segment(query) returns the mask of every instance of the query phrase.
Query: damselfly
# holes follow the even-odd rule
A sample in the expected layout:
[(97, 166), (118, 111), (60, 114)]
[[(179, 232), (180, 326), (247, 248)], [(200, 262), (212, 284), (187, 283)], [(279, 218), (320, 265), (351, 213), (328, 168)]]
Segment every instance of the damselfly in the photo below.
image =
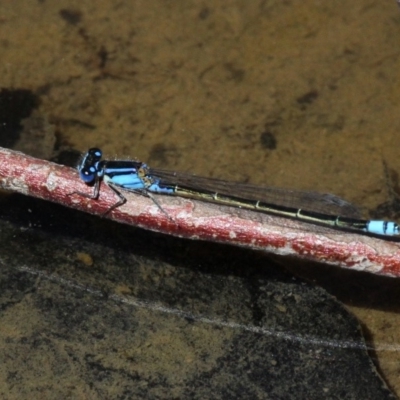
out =
[(151, 198), (160, 209), (165, 212), (152, 194), (171, 195), (240, 208), (296, 219), (311, 223), (372, 234), (389, 236), (400, 235), (399, 225), (391, 221), (362, 219), (358, 210), (354, 205), (334, 195), (269, 187), (262, 187), (253, 185), (231, 182), (210, 178), (200, 177), (193, 175), (150, 168), (144, 163), (137, 161), (102, 160), (102, 151), (97, 148), (90, 148), (78, 166), (78, 170), (81, 178), (85, 183), (94, 185), (94, 190), (91, 196), (77, 191), (78, 194), (95, 199), (99, 196), (100, 184), (103, 180), (115, 193), (119, 199), (108, 211), (116, 208), (125, 203), (126, 199), (121, 192), (125, 190), (141, 194)]

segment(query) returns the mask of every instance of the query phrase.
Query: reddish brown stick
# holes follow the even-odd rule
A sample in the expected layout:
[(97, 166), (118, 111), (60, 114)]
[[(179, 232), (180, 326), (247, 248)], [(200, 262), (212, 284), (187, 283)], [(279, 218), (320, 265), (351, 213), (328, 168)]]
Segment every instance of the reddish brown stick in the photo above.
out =
[[(280, 218), (261, 213), (169, 196), (156, 196), (168, 216), (160, 210), (151, 199), (133, 193), (123, 192), (128, 202), (106, 215), (112, 220), (176, 236), (232, 244), (282, 255), (289, 255), (339, 266), (391, 276), (400, 276), (400, 246), (399, 242), (325, 228), (290, 219)], [(92, 189), (80, 181), (77, 170), (30, 157), (18, 152), (0, 148), (0, 187), (9, 190), (47, 200), (97, 215), (102, 215), (118, 200), (113, 192), (106, 185), (102, 185), (98, 201), (70, 193), (77, 191), (91, 193)]]

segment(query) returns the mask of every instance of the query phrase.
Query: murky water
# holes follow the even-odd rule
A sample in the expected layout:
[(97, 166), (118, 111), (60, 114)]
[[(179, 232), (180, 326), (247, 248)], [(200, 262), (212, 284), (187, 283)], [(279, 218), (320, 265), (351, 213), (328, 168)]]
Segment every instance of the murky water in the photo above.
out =
[[(152, 1), (121, 2), (84, 0), (49, 2), (4, 1), (0, 8), (0, 83), (2, 88), (29, 90), (41, 100), (36, 110), (55, 130), (59, 148), (73, 147), (82, 151), (95, 145), (103, 148), (108, 155), (137, 157), (154, 166), (192, 172), (202, 175), (269, 185), (300, 188), (334, 193), (372, 212), (382, 203), (392, 200), (384, 161), (391, 172), (399, 170), (397, 147), (399, 129), (398, 106), (400, 102), (399, 68), (400, 12), (395, 1), (378, 3), (371, 0), (336, 2), (308, 0), (301, 1), (226, 1), (222, 2)], [(396, 284), (388, 281), (369, 277), (364, 302), (358, 293), (356, 305), (351, 297), (342, 298), (365, 327), (375, 348), (379, 367), (392, 388), (400, 394), (399, 367), (399, 307), (394, 289), (388, 289), (394, 304), (375, 295)], [(339, 270), (334, 273), (339, 287), (346, 286), (345, 275), (353, 286), (356, 278)], [(328, 289), (338, 295), (330, 281)]]

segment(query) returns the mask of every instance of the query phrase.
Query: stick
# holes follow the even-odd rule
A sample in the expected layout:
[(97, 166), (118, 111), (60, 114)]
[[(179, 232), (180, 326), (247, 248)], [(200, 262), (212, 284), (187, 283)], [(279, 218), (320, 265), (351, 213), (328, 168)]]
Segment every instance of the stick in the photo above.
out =
[[(321, 227), (294, 220), (276, 217), (261, 213), (170, 196), (155, 196), (165, 212), (164, 214), (151, 199), (133, 193), (123, 192), (128, 201), (105, 216), (118, 222), (132, 225), (158, 232), (191, 239), (212, 241), (241, 246), (276, 254), (296, 257), (389, 276), (400, 276), (400, 244), (394, 240), (383, 239)], [(46, 161), (33, 158), (8, 149), (0, 148), (0, 188), (50, 201), (96, 215), (104, 215), (117, 200), (114, 192), (103, 183), (98, 200), (90, 199), (72, 193), (76, 191), (91, 193), (92, 189), (80, 181), (77, 170)]]

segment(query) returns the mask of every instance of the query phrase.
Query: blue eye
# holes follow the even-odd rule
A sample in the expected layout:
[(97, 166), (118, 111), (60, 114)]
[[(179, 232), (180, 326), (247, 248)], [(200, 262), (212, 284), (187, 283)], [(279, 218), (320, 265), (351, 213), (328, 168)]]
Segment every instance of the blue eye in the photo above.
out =
[(91, 183), (95, 180), (96, 174), (96, 170), (93, 166), (88, 168), (83, 168), (79, 171), (80, 177), (85, 183)]
[(86, 158), (87, 157), (92, 157), (92, 161), (95, 162), (100, 160), (102, 156), (102, 151), (100, 149), (96, 148), (92, 148), (88, 150)]

